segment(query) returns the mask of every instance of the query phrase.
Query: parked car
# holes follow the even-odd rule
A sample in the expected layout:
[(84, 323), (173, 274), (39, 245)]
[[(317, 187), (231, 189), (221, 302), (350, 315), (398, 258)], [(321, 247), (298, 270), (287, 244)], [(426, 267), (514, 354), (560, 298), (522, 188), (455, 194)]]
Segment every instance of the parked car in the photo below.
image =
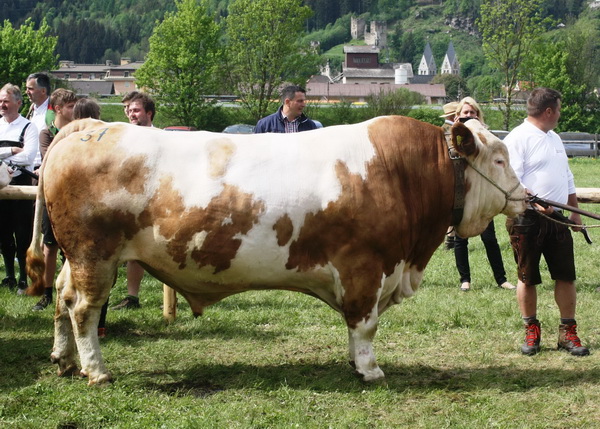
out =
[(235, 124), (227, 127), (222, 131), (223, 133), (238, 134), (252, 134), (254, 131), (255, 126), (246, 124)]

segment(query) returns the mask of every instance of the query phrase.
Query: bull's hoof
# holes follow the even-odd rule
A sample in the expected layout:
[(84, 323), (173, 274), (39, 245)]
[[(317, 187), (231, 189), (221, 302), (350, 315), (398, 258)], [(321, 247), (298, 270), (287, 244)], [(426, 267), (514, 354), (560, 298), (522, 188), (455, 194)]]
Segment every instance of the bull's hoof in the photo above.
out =
[(78, 367), (75, 365), (71, 365), (67, 367), (63, 369), (63, 368), (59, 367), (57, 373), (59, 377), (71, 377), (80, 375), (80, 371)]
[(106, 385), (112, 382), (112, 376), (110, 372), (102, 374), (100, 374), (96, 376), (89, 376), (88, 386), (97, 385)]
[(364, 371), (356, 370), (355, 373), (358, 377), (362, 379), (362, 381), (366, 382), (370, 384), (386, 384), (385, 379), (385, 375), (382, 370), (378, 367), (370, 370)]
[(56, 354), (52, 353), (50, 357), (51, 362), (58, 365), (58, 370), (57, 372), (58, 376), (63, 377), (76, 376), (80, 374), (79, 368), (78, 367), (74, 360), (60, 357)]

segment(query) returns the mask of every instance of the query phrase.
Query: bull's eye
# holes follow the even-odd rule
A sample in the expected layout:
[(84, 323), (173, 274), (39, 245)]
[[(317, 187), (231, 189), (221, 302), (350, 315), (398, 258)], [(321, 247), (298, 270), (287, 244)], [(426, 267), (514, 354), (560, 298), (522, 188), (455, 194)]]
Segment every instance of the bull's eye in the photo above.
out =
[(504, 167), (505, 163), (504, 159), (496, 159), (495, 162), (495, 164), (501, 167)]

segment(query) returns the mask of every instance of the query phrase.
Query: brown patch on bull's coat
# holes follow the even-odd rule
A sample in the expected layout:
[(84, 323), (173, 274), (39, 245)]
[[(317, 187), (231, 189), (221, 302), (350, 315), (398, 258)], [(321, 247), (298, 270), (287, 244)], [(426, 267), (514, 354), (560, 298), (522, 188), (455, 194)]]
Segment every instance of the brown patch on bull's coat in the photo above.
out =
[(225, 175), (229, 163), (235, 151), (234, 145), (227, 139), (218, 139), (220, 140), (211, 141), (208, 145), (208, 157), (209, 173), (210, 177), (215, 178), (221, 177)]
[(485, 135), (486, 134), (479, 132), (481, 133), (477, 133), (478, 137), (482, 144), (487, 145), (487, 139)]
[(279, 246), (284, 246), (288, 243), (292, 236), (293, 232), (293, 225), (291, 220), (289, 216), (286, 214), (278, 219), (273, 226), (273, 230), (276, 232), (277, 242)]
[(145, 165), (146, 157), (142, 155), (138, 155), (134, 156), (131, 156), (126, 160), (118, 171), (116, 181), (130, 193), (135, 195), (144, 193), (147, 175), (145, 174), (140, 174), (140, 172), (144, 173), (149, 171)]
[[(237, 187), (225, 185), (221, 193), (213, 198), (205, 208), (196, 207), (186, 208), (182, 197), (173, 187), (171, 178), (163, 178), (159, 188), (149, 202), (147, 207), (139, 216), (141, 227), (157, 226), (160, 234), (168, 240), (167, 251), (182, 270), (188, 263), (188, 254), (197, 264), (199, 268), (209, 265), (215, 267), (215, 273), (228, 269), (242, 242), (240, 238), (235, 238), (240, 234), (247, 234), (264, 211), (264, 203), (254, 200), (252, 195), (240, 191)], [(195, 248), (189, 252), (188, 245), (193, 239), (195, 235), (202, 232), (207, 233), (200, 248)]]
[(383, 274), (390, 275), (401, 261), (419, 270), (424, 268), (439, 245), (450, 222), (453, 199), (454, 174), (447, 153), (445, 139), (441, 128), (407, 118), (397, 117), (385, 117), (369, 125), (369, 137), (377, 155), (367, 163), (367, 176), (365, 180), (358, 174), (352, 173), (344, 163), (340, 162), (334, 167), (342, 190), (338, 199), (329, 203), (325, 209), (306, 215), (298, 238), (292, 242), (286, 267), (303, 271), (331, 262), (338, 270), (345, 292), (342, 308), (349, 326), (353, 327), (366, 317), (377, 302), (377, 294)]
[[(133, 194), (140, 194), (149, 171), (144, 165), (144, 156), (127, 157), (116, 149), (115, 145), (122, 133), (122, 127), (113, 127), (103, 136), (101, 142), (87, 139), (85, 132), (72, 135), (69, 140), (56, 145), (49, 157), (45, 172), (44, 190), (48, 209), (57, 240), (68, 259), (93, 262), (111, 258), (121, 244), (124, 237), (131, 239), (139, 229), (133, 214), (108, 207), (100, 201), (103, 195), (109, 195), (124, 188)], [(60, 159), (53, 163), (52, 158)]]

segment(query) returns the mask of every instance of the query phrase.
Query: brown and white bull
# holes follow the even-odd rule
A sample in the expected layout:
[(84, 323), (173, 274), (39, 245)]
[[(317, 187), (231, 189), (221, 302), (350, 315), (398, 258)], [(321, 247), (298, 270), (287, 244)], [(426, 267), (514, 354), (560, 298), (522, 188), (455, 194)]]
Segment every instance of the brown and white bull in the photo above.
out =
[[(249, 290), (280, 289), (302, 292), (320, 299), (342, 314), (348, 327), (350, 360), (365, 381), (383, 378), (371, 345), (381, 313), (415, 293), (422, 279), (424, 270), (451, 221), (455, 178), (442, 128), (401, 116), (380, 117), (355, 125), (336, 126), (297, 134), (228, 135), (208, 132), (175, 133), (124, 124), (85, 120), (75, 122), (61, 131), (45, 160), (37, 208), (45, 198), (55, 235), (68, 260), (58, 279), (54, 347), (50, 358), (59, 365), (59, 374), (77, 373), (75, 346), (90, 384), (108, 381), (111, 377), (102, 360), (96, 329), (102, 304), (106, 301), (122, 262), (135, 259), (156, 278), (169, 285), (188, 300), (194, 315), (201, 315), (205, 307), (231, 295)], [(471, 163), (465, 172), (465, 212), (456, 232), (465, 237), (480, 234), (498, 212), (512, 216), (524, 210), (524, 192), (510, 166), (505, 145), (476, 121), (456, 125), (452, 131), (455, 149)], [(38, 240), (30, 246), (31, 292), (41, 292), (41, 257)], [(502, 192), (512, 190), (512, 199)]]

